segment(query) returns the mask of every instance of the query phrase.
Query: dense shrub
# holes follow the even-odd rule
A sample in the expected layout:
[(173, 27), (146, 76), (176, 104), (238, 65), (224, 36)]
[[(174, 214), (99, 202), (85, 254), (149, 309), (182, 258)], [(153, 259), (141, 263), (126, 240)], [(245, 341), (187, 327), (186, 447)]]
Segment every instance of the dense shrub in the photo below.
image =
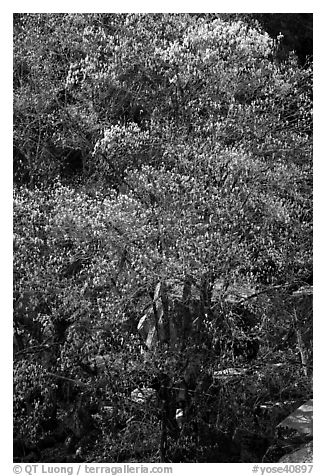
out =
[[(275, 59), (277, 43), (255, 25), (220, 17), (185, 15), (35, 14), (15, 16), (14, 85), (14, 333), (15, 435), (39, 446), (50, 435), (65, 445), (72, 458), (101, 461), (258, 461), (263, 457), (277, 419), (259, 415), (259, 404), (310, 397), (311, 359), (311, 298), (294, 296), (303, 285), (312, 285), (311, 88), (311, 65), (301, 68), (292, 54), (283, 63)], [(136, 328), (141, 316), (160, 317), (162, 329), (156, 328), (158, 343), (147, 352)], [(135, 400), (132, 391), (154, 390), (146, 404)], [(229, 368), (238, 369), (230, 378), (218, 373)], [(183, 412), (183, 424), (178, 426), (176, 411)], [(247, 431), (256, 437), (239, 437)], [(262, 443), (254, 448), (252, 438)]]

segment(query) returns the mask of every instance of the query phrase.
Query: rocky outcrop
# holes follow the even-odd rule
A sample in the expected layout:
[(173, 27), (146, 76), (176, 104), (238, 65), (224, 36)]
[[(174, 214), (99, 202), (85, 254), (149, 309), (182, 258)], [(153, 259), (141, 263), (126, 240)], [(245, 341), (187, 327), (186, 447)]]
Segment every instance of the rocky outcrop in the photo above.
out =
[(286, 462), (297, 463), (312, 462), (313, 456), (313, 400), (309, 400), (294, 411), (277, 425), (274, 443), (269, 449), (264, 459), (265, 462)]
[(312, 438), (313, 434), (313, 400), (311, 399), (302, 405), (298, 408), (280, 423), (277, 427), (277, 434), (280, 436), (287, 436), (292, 435), (294, 436), (305, 435)]
[(312, 463), (313, 461), (313, 442), (311, 439), (311, 441), (307, 443), (300, 446), (300, 448), (293, 452), (282, 457), (279, 461), (281, 463)]

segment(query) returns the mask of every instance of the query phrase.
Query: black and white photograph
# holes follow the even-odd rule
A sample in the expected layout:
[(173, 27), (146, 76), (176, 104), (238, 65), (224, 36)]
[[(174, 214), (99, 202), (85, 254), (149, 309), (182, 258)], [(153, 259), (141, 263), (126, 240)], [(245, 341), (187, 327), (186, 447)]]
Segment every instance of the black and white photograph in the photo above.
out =
[[(59, 474), (85, 474), (118, 465), (125, 470), (152, 463), (160, 473), (169, 473), (173, 463), (251, 463), (249, 472), (260, 476), (262, 465), (271, 471), (286, 464), (290, 472), (312, 472), (313, 460), (313, 24), (314, 13), (34, 13), (12, 13), (12, 62), (13, 304), (13, 400), (12, 430), (14, 474), (43, 474), (46, 467)], [(224, 8), (216, 2), (211, 10)]]

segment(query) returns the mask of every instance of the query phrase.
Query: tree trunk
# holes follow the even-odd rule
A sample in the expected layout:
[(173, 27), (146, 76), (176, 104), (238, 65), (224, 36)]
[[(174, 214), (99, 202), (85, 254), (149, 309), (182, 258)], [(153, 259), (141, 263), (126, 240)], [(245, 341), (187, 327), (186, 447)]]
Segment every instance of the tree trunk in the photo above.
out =
[(308, 369), (307, 354), (306, 349), (304, 344), (300, 327), (297, 315), (296, 308), (294, 308), (294, 326), (296, 334), (297, 339), (297, 343), (300, 355), (302, 368), (303, 368), (303, 372), (306, 378), (308, 375)]
[(192, 282), (190, 277), (186, 276), (183, 288), (182, 303), (182, 330), (181, 343), (182, 349), (186, 345), (186, 341), (191, 332), (192, 324), (192, 318), (190, 306), (191, 298), (191, 290)]

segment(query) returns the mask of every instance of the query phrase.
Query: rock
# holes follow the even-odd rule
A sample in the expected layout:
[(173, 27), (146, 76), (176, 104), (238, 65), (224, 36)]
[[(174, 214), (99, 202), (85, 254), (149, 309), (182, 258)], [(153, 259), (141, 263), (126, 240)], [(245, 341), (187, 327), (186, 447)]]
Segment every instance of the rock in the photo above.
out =
[(282, 434), (296, 433), (306, 435), (312, 437), (313, 433), (313, 400), (309, 400), (292, 413), (280, 423), (277, 427), (277, 432), (279, 435)]
[(295, 451), (282, 457), (279, 461), (281, 463), (312, 463), (313, 461), (313, 441), (311, 441), (301, 446)]
[(309, 400), (298, 408), (277, 425), (274, 443), (269, 449), (265, 456), (265, 462), (295, 462), (299, 463), (312, 461), (312, 449), (313, 427), (313, 400)]

